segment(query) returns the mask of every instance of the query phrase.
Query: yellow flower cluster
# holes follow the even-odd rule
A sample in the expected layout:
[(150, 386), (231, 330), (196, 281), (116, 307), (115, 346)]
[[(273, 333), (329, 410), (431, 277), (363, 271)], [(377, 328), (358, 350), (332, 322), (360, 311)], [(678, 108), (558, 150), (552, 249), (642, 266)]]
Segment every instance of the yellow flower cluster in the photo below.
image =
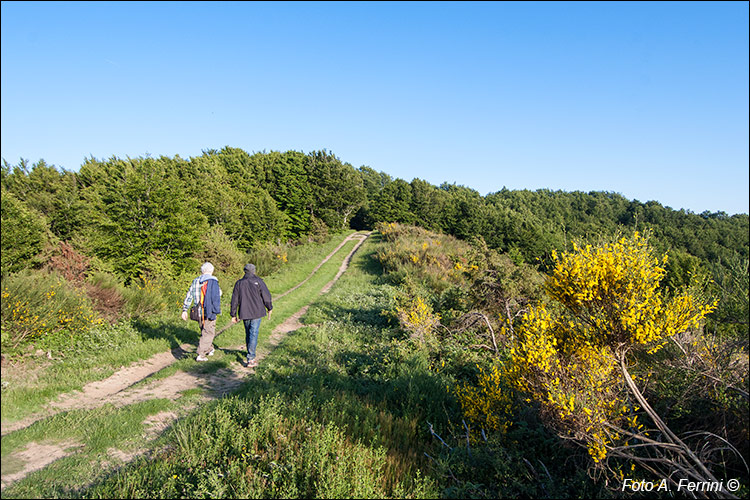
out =
[(478, 385), (474, 386), (467, 384), (463, 384), (455, 389), (455, 393), (462, 407), (463, 413), (472, 424), (486, 430), (499, 430), (505, 432), (509, 425), (508, 417), (511, 413), (512, 398), (508, 390), (503, 389), (503, 380), (507, 377), (496, 365), (486, 371), (479, 366)]
[(138, 281), (135, 282), (135, 285), (138, 291), (157, 292), (162, 289), (162, 285), (142, 274), (141, 274)]
[(607, 447), (623, 439), (608, 424), (637, 429), (642, 428), (626, 399), (615, 353), (626, 346), (643, 346), (648, 353), (659, 351), (669, 337), (698, 326), (703, 318), (716, 307), (716, 303), (706, 304), (686, 291), (671, 298), (659, 287), (665, 272), (666, 255), (661, 261), (653, 256), (646, 240), (636, 233), (633, 237), (598, 246), (577, 247), (569, 254), (553, 255), (554, 269), (544, 284), (546, 295), (561, 307), (538, 305), (525, 314), (517, 338), (513, 340), (507, 385), (524, 392), (543, 406), (543, 414), (554, 428), (585, 443), (593, 460), (597, 463), (607, 457)]
[(61, 293), (62, 283), (51, 284), (48, 289), (34, 290), (32, 294), (13, 297), (11, 291), (6, 287), (2, 292), (2, 327), (5, 332), (9, 332), (9, 337), (15, 345), (26, 339), (32, 339), (42, 337), (62, 330), (71, 331), (104, 323), (86, 304), (86, 300), (83, 292), (79, 290), (72, 295), (68, 293)]
[(399, 226), (395, 223), (390, 223), (386, 224), (380, 224), (378, 227), (379, 232), (383, 235), (386, 241), (393, 241), (398, 234)]
[(423, 301), (421, 297), (418, 297), (406, 307), (396, 307), (397, 315), (403, 329), (410, 333), (415, 338), (423, 339), (432, 333), (439, 323), (440, 319), (440, 315), (433, 312), (431, 307)]
[(701, 320), (716, 307), (716, 301), (712, 304), (699, 304), (696, 299), (687, 293), (668, 299), (660, 289), (660, 284), (665, 274), (666, 254), (661, 261), (654, 257), (646, 239), (635, 233), (632, 238), (622, 238), (617, 242), (594, 247), (587, 245), (584, 249), (574, 245), (574, 252), (560, 256), (553, 252), (554, 271), (545, 284), (545, 290), (549, 297), (563, 305), (571, 315), (579, 319), (579, 330), (585, 330), (595, 341), (604, 343), (649, 344), (660, 341), (682, 331), (697, 327)]

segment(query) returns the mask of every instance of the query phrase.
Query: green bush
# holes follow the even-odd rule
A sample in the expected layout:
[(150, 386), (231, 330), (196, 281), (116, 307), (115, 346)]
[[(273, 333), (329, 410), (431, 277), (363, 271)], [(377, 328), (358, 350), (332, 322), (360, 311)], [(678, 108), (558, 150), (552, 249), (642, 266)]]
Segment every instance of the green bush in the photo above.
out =
[(288, 258), (289, 246), (285, 244), (263, 243), (249, 250), (245, 257), (246, 263), (251, 263), (255, 265), (257, 270), (258, 275), (268, 276), (279, 270), (282, 266), (288, 262)]
[(207, 232), (202, 235), (202, 248), (195, 256), (199, 264), (207, 261), (212, 263), (217, 270), (221, 270), (228, 273), (237, 274), (241, 273), (242, 268), (244, 264), (244, 257), (243, 252), (239, 250), (236, 244), (226, 233), (220, 226), (212, 226)]
[(90, 300), (84, 291), (61, 278), (59, 274), (40, 271), (25, 270), (3, 279), (1, 316), (2, 348), (4, 355), (20, 354), (26, 346), (38, 339), (66, 334), (88, 330), (92, 326), (102, 324), (102, 319), (95, 313)]
[(168, 295), (162, 282), (142, 276), (138, 280), (134, 280), (128, 288), (124, 290), (124, 297), (126, 301), (125, 308), (126, 314), (132, 317), (143, 318), (153, 315), (159, 314), (167, 310), (167, 305), (169, 301)]
[(107, 323), (96, 325), (84, 330), (79, 330), (69, 335), (61, 335), (46, 337), (39, 340), (35, 346), (45, 351), (50, 351), (54, 353), (62, 353), (64, 357), (76, 356), (78, 360), (96, 360), (96, 353), (102, 350), (109, 350), (126, 349), (136, 343), (142, 342), (141, 333), (128, 321), (111, 324)]

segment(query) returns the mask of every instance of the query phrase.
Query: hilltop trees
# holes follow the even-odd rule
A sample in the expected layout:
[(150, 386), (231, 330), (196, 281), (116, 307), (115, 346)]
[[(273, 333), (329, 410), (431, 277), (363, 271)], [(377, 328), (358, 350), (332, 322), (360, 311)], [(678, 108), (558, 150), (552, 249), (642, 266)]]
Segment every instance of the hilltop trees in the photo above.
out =
[(342, 163), (339, 159), (325, 151), (311, 152), (307, 166), (307, 182), (311, 185), (312, 195), (308, 206), (310, 215), (319, 218), (330, 228), (337, 230), (347, 229), (353, 217), (364, 203), (366, 194), (362, 178), (351, 165)]
[(102, 208), (92, 222), (98, 229), (91, 242), (94, 251), (98, 256), (112, 263), (115, 270), (124, 276), (133, 277), (144, 271), (147, 262), (154, 259), (163, 261), (167, 269), (172, 268), (178, 274), (192, 265), (191, 257), (199, 248), (200, 234), (209, 228), (205, 215), (194, 209), (192, 201), (180, 184), (176, 172), (177, 164), (165, 159), (160, 161), (148, 158), (144, 160), (112, 160), (104, 164), (88, 163), (81, 168), (81, 178), (106, 177), (107, 183), (89, 186), (96, 191), (98, 205)]
[(3, 246), (3, 271), (10, 272), (39, 264), (33, 259), (46, 248), (49, 238), (72, 242), (78, 250), (100, 259), (97, 266), (112, 270), (127, 281), (152, 269), (172, 275), (195, 265), (195, 257), (206, 253), (206, 234), (218, 234), (230, 240), (222, 243), (225, 255), (249, 251), (267, 243), (298, 239), (315, 232), (347, 229), (358, 210), (367, 203), (362, 173), (325, 150), (305, 154), (293, 151), (249, 154), (238, 148), (226, 147), (220, 150), (207, 150), (201, 156), (187, 160), (178, 157), (87, 159), (77, 173), (62, 171), (41, 161), (30, 167), (24, 159), (16, 166), (4, 164), (2, 174), (3, 200)]
[(36, 258), (47, 244), (47, 224), (43, 217), (28, 208), (25, 203), (19, 200), (11, 193), (3, 189), (0, 199), (0, 211), (2, 223), (2, 231), (0, 235), (2, 258), (2, 274), (19, 271), (34, 264)]
[[(31, 166), (23, 159), (17, 166), (3, 165), (2, 191), (14, 197), (6, 205), (6, 217), (3, 228), (13, 232), (7, 217), (12, 206), (22, 206), (26, 217), (36, 218), (26, 229), (61, 240), (72, 242), (80, 252), (99, 257), (104, 268), (114, 268), (125, 280), (140, 273), (138, 261), (147, 256), (166, 262), (176, 272), (190, 265), (191, 256), (199, 255), (204, 244), (194, 236), (208, 234), (208, 228), (219, 228), (235, 248), (226, 251), (243, 253), (268, 243), (300, 239), (352, 227), (373, 229), (377, 223), (408, 223), (468, 240), (481, 236), (489, 247), (506, 254), (516, 263), (526, 263), (548, 271), (552, 251), (566, 251), (574, 239), (596, 240), (629, 229), (650, 230), (654, 249), (674, 254), (664, 282), (673, 285), (684, 280), (687, 272), (711, 272), (717, 280), (729, 271), (728, 263), (748, 258), (748, 216), (675, 211), (656, 202), (630, 201), (615, 193), (512, 190), (504, 189), (484, 196), (466, 186), (444, 183), (438, 187), (416, 177), (411, 183), (365, 166), (356, 169), (325, 150), (303, 153), (298, 151), (249, 153), (229, 146), (188, 159), (177, 157), (87, 159), (78, 172), (61, 171), (43, 161)], [(8, 256), (2, 269), (17, 269), (35, 265), (32, 255), (38, 255), (46, 244), (36, 236), (24, 246), (25, 256), (11, 266)], [(163, 235), (169, 227), (182, 234), (167, 242)], [(119, 262), (126, 253), (129, 263)]]

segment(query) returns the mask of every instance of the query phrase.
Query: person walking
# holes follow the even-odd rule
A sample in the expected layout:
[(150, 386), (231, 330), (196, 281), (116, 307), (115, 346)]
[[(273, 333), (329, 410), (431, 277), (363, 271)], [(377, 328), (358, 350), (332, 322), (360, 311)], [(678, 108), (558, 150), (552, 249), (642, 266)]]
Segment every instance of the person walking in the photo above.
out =
[(201, 267), (201, 275), (193, 280), (189, 288), (183, 304), (182, 319), (188, 321), (188, 311), (192, 302), (201, 307), (201, 315), (199, 322), (201, 329), (201, 335), (197, 351), (196, 361), (208, 361), (207, 356), (212, 356), (215, 352), (213, 341), (216, 334), (216, 318), (221, 312), (221, 298), (222, 292), (217, 278), (213, 276), (214, 266), (209, 262), (205, 262)]
[(256, 266), (252, 264), (245, 264), (244, 269), (244, 276), (235, 283), (231, 300), (230, 312), (232, 317), (232, 323), (236, 323), (243, 319), (246, 334), (247, 360), (246, 366), (252, 368), (257, 366), (256, 351), (259, 330), (262, 318), (266, 315), (270, 320), (273, 307), (271, 295), (264, 281), (256, 275)]

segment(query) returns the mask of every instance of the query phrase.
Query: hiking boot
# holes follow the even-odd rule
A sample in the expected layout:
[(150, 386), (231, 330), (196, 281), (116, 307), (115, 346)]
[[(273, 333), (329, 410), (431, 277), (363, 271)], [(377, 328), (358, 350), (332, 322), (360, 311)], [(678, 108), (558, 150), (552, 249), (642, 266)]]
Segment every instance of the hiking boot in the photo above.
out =
[(215, 352), (215, 350), (213, 347), (210, 352), (209, 351), (208, 356), (213, 356)]
[(198, 355), (196, 358), (196, 361), (208, 361), (208, 358), (202, 355)]

